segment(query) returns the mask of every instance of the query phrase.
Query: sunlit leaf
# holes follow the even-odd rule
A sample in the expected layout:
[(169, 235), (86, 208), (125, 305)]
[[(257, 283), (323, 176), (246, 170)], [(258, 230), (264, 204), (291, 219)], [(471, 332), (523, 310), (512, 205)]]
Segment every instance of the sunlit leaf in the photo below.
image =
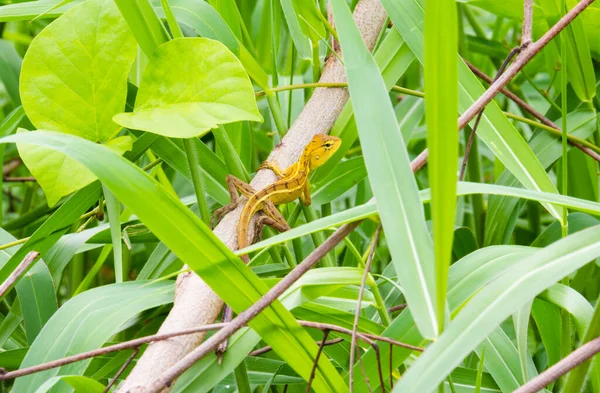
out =
[(144, 72), (133, 112), (116, 115), (113, 119), (124, 127), (148, 131), (162, 135), (181, 138), (202, 135), (221, 124), (244, 120), (263, 121), (257, 108), (251, 83), (239, 60), (220, 42), (204, 38), (183, 38), (170, 41), (160, 46), (154, 53)]

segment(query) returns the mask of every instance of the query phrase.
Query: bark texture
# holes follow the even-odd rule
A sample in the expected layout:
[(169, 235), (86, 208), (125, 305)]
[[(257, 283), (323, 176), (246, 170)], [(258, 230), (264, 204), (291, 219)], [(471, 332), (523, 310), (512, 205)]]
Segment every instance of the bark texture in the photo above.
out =
[[(348, 99), (348, 94), (346, 88), (317, 88), (282, 141), (270, 154), (269, 160), (277, 162), (281, 168), (285, 168), (297, 161), (304, 147), (315, 134), (328, 132), (338, 118)], [(179, 276), (177, 280), (174, 305), (158, 333), (166, 333), (213, 323), (218, 316), (223, 304), (222, 300), (194, 273), (186, 273)], [(200, 344), (204, 337), (204, 333), (195, 335), (183, 336), (150, 344), (119, 390), (120, 393), (143, 393), (146, 387), (151, 385), (155, 378)], [(386, 19), (386, 14), (379, 0), (361, 0), (357, 5), (354, 12), (354, 19), (368, 48), (373, 48)], [(236, 227), (244, 204), (226, 216), (215, 229), (214, 233), (232, 250), (237, 249)], [(344, 67), (335, 56), (330, 56), (327, 60), (319, 82), (346, 82)], [(250, 184), (256, 189), (262, 189), (277, 179), (271, 171), (263, 170), (256, 175)]]

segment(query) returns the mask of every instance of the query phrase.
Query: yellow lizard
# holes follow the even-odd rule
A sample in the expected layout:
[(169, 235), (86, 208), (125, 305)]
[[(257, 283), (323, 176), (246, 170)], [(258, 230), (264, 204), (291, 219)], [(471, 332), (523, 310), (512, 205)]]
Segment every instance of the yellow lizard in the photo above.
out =
[[(324, 164), (337, 150), (342, 142), (339, 138), (322, 134), (316, 134), (303, 151), (298, 161), (287, 168), (283, 171), (276, 163), (266, 161), (261, 164), (258, 169), (271, 169), (280, 179), (272, 184), (258, 191), (254, 190), (250, 185), (232, 175), (228, 175), (226, 180), (231, 198), (231, 203), (215, 211), (214, 216), (217, 221), (226, 214), (236, 208), (241, 201), (238, 195), (238, 191), (248, 199), (246, 204), (241, 214), (237, 229), (238, 249), (242, 249), (249, 245), (249, 228), (252, 217), (261, 210), (264, 214), (257, 219), (254, 238), (259, 237), (264, 225), (268, 225), (279, 231), (285, 231), (291, 228), (274, 205), (292, 202), (298, 198), (307, 206), (311, 203), (308, 179), (309, 172)], [(246, 254), (242, 259), (248, 263), (248, 258)]]
[[(252, 217), (258, 212), (264, 213), (257, 220), (253, 238), (260, 237), (263, 226), (268, 225), (279, 231), (285, 231), (290, 229), (289, 225), (277, 209), (275, 205), (292, 202), (299, 197), (306, 206), (311, 203), (308, 179), (310, 171), (324, 164), (337, 150), (341, 143), (341, 139), (336, 137), (317, 133), (311, 140), (296, 163), (283, 170), (275, 163), (266, 161), (260, 165), (258, 169), (271, 169), (280, 179), (272, 184), (258, 191), (254, 190), (250, 185), (232, 175), (227, 176), (226, 181), (231, 199), (231, 203), (215, 211), (213, 217), (213, 222), (218, 221), (225, 215), (237, 207), (241, 201), (238, 195), (238, 191), (248, 199), (242, 211), (237, 228), (237, 235), (238, 249), (244, 249), (249, 243), (249, 228)], [(222, 357), (227, 348), (227, 339), (219, 345), (216, 351), (220, 365)], [(223, 312), (223, 322), (229, 322), (232, 317), (232, 310), (226, 306)], [(249, 260), (247, 255), (243, 255), (242, 260), (248, 264)]]

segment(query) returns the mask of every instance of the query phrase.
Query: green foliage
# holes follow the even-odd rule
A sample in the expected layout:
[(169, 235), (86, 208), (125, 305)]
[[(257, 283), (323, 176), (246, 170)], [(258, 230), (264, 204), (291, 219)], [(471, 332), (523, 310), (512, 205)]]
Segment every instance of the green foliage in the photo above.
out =
[(427, 127), (427, 145), (429, 149), (428, 172), (432, 195), (431, 208), (432, 215), (435, 264), (435, 287), (438, 328), (438, 334), (443, 332), (446, 321), (446, 301), (448, 270), (452, 252), (456, 204), (456, 181), (458, 154), (458, 134), (454, 132), (457, 123), (456, 114), (458, 110), (458, 76), (456, 56), (458, 52), (457, 27), (457, 11), (454, 1), (444, 0), (435, 3), (427, 2), (425, 16), (424, 89), (428, 98), (425, 102), (425, 115)]
[(116, 115), (113, 120), (124, 127), (148, 131), (166, 136), (184, 138), (202, 135), (221, 124), (244, 120), (263, 121), (257, 109), (251, 84), (249, 79), (238, 59), (220, 42), (203, 38), (184, 38), (174, 40), (164, 44), (157, 48), (145, 69), (133, 112)]
[[(93, 0), (74, 8), (50, 25), (35, 37), (23, 61), (20, 89), (24, 110), (29, 119), (37, 128), (51, 130), (79, 136), (98, 143), (109, 143), (122, 153), (131, 148), (129, 137), (111, 141), (120, 127), (112, 121), (112, 117), (123, 110), (126, 98), (127, 76), (136, 54), (134, 38), (114, 3), (109, 0)], [(22, 158), (45, 192), (49, 206), (55, 205), (60, 198), (90, 183), (96, 178), (82, 166), (60, 154), (53, 153), (46, 149), (38, 149), (22, 144), (19, 149)]]
[[(469, 154), (465, 180), (456, 181), (474, 120), (457, 134), (456, 123), (487, 89), (466, 62), (493, 78), (511, 49), (522, 44), (523, 0), (468, 0), (431, 2), (423, 0), (331, 0), (138, 0), (0, 1), (0, 155), (3, 161), (0, 204), (0, 280), (8, 289), (0, 298), (0, 367), (12, 371), (163, 331), (165, 319), (177, 331), (181, 318), (167, 315), (179, 307), (191, 321), (208, 302), (203, 298), (186, 298), (183, 290), (194, 288), (193, 275), (197, 275), (238, 314), (250, 308), (342, 225), (363, 221), (277, 299), (232, 336), (222, 361), (211, 351), (174, 381), (171, 392), (306, 392), (324, 330), (300, 326), (311, 321), (353, 331), (357, 311), (357, 331), (425, 348), (423, 353), (377, 340), (376, 348), (360, 338), (356, 343), (360, 360), (350, 363), (351, 336), (332, 329), (316, 364), (312, 392), (348, 392), (350, 370), (354, 376), (353, 392), (512, 392), (600, 333), (600, 194), (598, 190), (600, 37), (600, 4), (593, 2), (505, 86), (528, 106), (499, 94), (486, 106)], [(205, 223), (213, 212), (230, 201), (226, 178), (229, 173), (249, 183), (263, 160), (291, 164), (315, 131), (339, 136), (343, 143), (332, 158), (309, 177), (312, 207), (303, 207), (300, 201), (277, 207), (293, 229), (283, 233), (265, 230), (261, 240), (234, 252), (236, 222), (228, 215), (214, 232)], [(102, 392), (131, 356), (129, 349), (0, 382), (2, 392)], [(594, 358), (544, 388), (551, 393), (600, 393), (600, 362)], [(578, 0), (533, 0), (533, 41), (547, 32)], [(151, 359), (145, 343), (110, 389), (116, 392), (143, 360), (155, 362), (148, 383), (173, 364), (167, 358)], [(16, 269), (31, 250), (41, 254), (27, 271), (12, 281)], [(429, 147), (428, 166), (413, 173), (414, 159)], [(383, 229), (374, 250), (369, 275), (364, 270), (379, 225)], [(564, 147), (560, 135), (564, 126), (573, 142)], [(268, 171), (260, 172), (261, 183), (275, 179)], [(336, 85), (312, 84), (319, 77)], [(268, 344), (270, 351), (248, 356)], [(249, 253), (249, 266), (237, 256)], [(171, 347), (173, 340), (151, 345)], [(566, 88), (560, 76), (566, 68)]]

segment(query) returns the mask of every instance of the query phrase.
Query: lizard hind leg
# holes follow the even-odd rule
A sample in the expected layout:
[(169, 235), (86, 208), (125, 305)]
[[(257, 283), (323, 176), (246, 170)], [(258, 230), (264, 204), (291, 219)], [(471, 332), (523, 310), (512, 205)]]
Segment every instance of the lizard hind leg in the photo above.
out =
[(262, 230), (266, 224), (271, 227), (280, 232), (284, 232), (291, 229), (289, 225), (285, 219), (277, 209), (273, 203), (269, 201), (270, 202), (265, 203), (265, 206), (263, 210), (264, 215), (261, 214), (258, 218), (256, 222), (254, 235), (254, 239), (262, 240)]
[(231, 203), (214, 211), (211, 223), (211, 227), (214, 228), (224, 216), (235, 209), (241, 203), (238, 193), (239, 192), (248, 199), (257, 191), (247, 183), (236, 177), (230, 174), (226, 178), (226, 182), (230, 196)]

